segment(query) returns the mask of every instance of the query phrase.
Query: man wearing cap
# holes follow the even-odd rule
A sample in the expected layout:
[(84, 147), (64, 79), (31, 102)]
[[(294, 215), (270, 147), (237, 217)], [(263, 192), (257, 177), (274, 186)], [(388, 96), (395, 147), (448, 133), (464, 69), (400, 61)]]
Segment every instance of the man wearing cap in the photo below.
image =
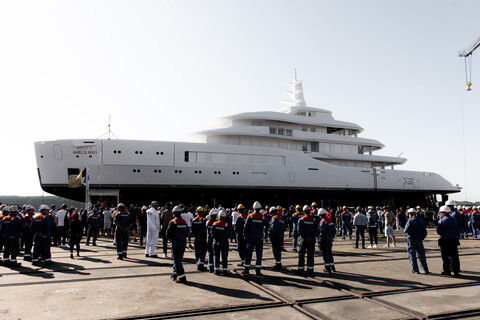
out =
[(156, 251), (156, 247), (158, 242), (160, 229), (160, 213), (158, 209), (159, 205), (157, 201), (152, 201), (151, 206), (146, 212), (147, 216), (147, 230), (145, 252), (145, 257), (151, 257), (156, 258), (157, 256)]
[(116, 241), (117, 253), (117, 259), (122, 260), (127, 257), (128, 239), (130, 230), (132, 227), (134, 222), (133, 218), (129, 213), (126, 206), (121, 202), (117, 207), (117, 211), (115, 215), (114, 222), (116, 226), (115, 237)]
[(417, 262), (417, 255), (420, 262), (421, 267), (426, 274), (430, 273), (429, 272), (425, 254), (425, 250), (423, 245), (423, 241), (427, 235), (426, 225), (423, 219), (416, 217), (417, 213), (415, 209), (412, 208), (408, 210), (409, 218), (405, 226), (404, 231), (406, 234), (407, 251), (411, 264), (413, 273), (419, 273), (419, 270)]
[(22, 219), (18, 215), (18, 208), (15, 204), (10, 207), (10, 211), (9, 214), (3, 218), (0, 230), (0, 234), (5, 235), (5, 247), (3, 257), (3, 266), (18, 267), (21, 265), (17, 261), (17, 257), (19, 249), (19, 239), (22, 228)]
[(440, 246), (443, 264), (443, 270), (442, 275), (451, 275), (452, 270), (456, 277), (460, 272), (460, 264), (458, 252), (459, 238), (459, 233), (457, 220), (450, 216), (451, 210), (448, 206), (442, 206), (439, 211), (441, 215), (441, 218), (437, 226), (437, 232), (440, 236), (438, 243)]

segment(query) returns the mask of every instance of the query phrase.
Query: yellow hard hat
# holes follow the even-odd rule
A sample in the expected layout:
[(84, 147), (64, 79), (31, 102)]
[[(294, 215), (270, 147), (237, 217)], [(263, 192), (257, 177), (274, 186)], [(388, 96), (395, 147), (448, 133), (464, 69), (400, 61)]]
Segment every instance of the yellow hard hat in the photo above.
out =
[(343, 206), (344, 211), (346, 208), (347, 210), (347, 206)]
[(244, 209), (245, 209), (244, 205), (243, 204), (239, 204), (237, 207), (237, 210)]
[(303, 208), (299, 205), (296, 205), (295, 209), (298, 209), (296, 210)]
[(312, 202), (311, 207), (316, 206), (317, 206), (317, 203), (316, 202)]
[(277, 207), (277, 210), (282, 210), (283, 209), (279, 204)]
[(198, 207), (197, 207), (196, 211), (199, 212), (203, 212), (204, 210), (204, 208), (200, 206)]

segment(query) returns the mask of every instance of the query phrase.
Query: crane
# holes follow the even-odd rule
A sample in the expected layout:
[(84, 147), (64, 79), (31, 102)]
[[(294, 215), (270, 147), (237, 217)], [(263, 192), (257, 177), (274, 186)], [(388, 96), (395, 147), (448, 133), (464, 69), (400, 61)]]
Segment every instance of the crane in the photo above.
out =
[(472, 59), (472, 55), (475, 50), (480, 46), (480, 38), (479, 38), (471, 45), (466, 49), (462, 51), (459, 52), (459, 57), (463, 57), (465, 61), (465, 71), (466, 79), (467, 91), (471, 91), (471, 86), (472, 84), (471, 79)]

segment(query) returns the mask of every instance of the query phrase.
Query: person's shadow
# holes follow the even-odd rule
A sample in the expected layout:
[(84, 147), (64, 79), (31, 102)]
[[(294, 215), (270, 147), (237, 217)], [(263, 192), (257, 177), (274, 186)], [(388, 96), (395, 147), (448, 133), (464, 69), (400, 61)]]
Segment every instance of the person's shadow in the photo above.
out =
[(257, 299), (263, 301), (267, 301), (272, 302), (276, 300), (269, 298), (263, 297), (251, 291), (247, 291), (239, 289), (227, 288), (204, 283), (200, 283), (196, 282), (188, 281), (185, 285), (216, 293), (221, 295), (243, 299)]

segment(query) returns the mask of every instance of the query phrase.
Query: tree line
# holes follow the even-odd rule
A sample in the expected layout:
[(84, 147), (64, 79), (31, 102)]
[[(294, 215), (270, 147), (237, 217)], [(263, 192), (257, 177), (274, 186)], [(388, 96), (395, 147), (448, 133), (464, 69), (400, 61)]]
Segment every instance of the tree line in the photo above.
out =
[(35, 207), (37, 212), (39, 207), (42, 203), (50, 206), (54, 204), (59, 208), (63, 204), (67, 204), (68, 207), (83, 208), (85, 207), (85, 203), (72, 200), (57, 196), (17, 196), (0, 196), (0, 201), (2, 204), (13, 205), (17, 205), (20, 207), (24, 205), (31, 205)]

